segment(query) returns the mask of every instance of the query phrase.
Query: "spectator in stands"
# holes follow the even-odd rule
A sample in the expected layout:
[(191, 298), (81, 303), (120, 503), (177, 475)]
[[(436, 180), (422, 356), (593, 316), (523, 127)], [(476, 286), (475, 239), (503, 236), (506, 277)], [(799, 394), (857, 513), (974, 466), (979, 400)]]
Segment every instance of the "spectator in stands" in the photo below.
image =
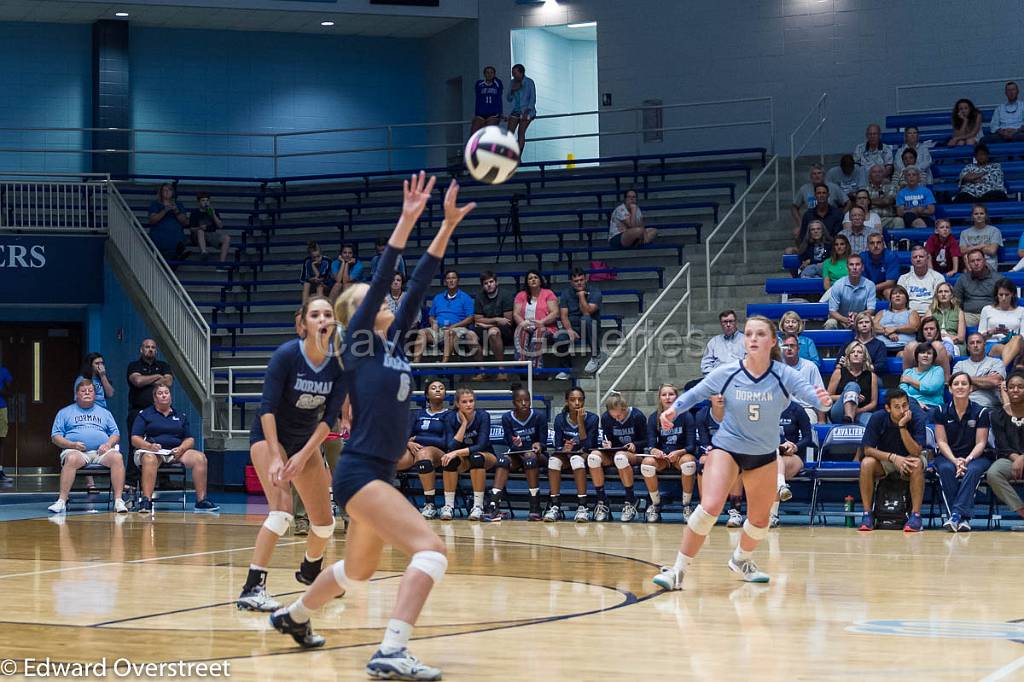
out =
[(322, 255), (319, 245), (316, 241), (309, 241), (307, 245), (308, 256), (303, 263), (300, 278), (303, 287), (302, 298), (304, 304), (311, 296), (323, 296), (332, 290), (333, 281), (330, 274), (330, 263)]
[(833, 400), (833, 404), (830, 410), (830, 418), (833, 423), (859, 423), (866, 426), (877, 406), (878, 398), (878, 381), (871, 358), (863, 344), (855, 340), (847, 345), (833, 372), (827, 389)]
[(1011, 272), (1019, 272), (1024, 270), (1024, 235), (1023, 233), (1018, 242), (1018, 247), (1017, 254), (1020, 260), (1011, 268)]
[(896, 201), (897, 209), (900, 213), (905, 227), (929, 227), (934, 225), (934, 217), (936, 200), (930, 189), (920, 183), (922, 175), (916, 166), (907, 166), (904, 171), (907, 183), (897, 194)]
[(1005, 84), (1004, 90), (1007, 102), (996, 107), (990, 120), (989, 127), (990, 134), (983, 137), (981, 142), (987, 144), (1020, 141), (1024, 140), (1024, 113), (1018, 100), (1019, 88), (1015, 82), (1010, 81)]
[(801, 264), (797, 274), (801, 277), (806, 278), (822, 277), (822, 264), (829, 257), (832, 247), (832, 238), (821, 221), (815, 220), (809, 223), (807, 233), (798, 248)]
[(901, 377), (899, 386), (924, 412), (929, 422), (933, 421), (934, 411), (942, 407), (944, 401), (945, 381), (945, 374), (942, 368), (935, 363), (936, 351), (928, 344), (919, 344), (915, 351), (914, 367), (904, 371)]
[[(996, 458), (987, 471), (986, 480), (992, 491), (999, 499), (1024, 519), (1024, 502), (1013, 486), (1014, 482), (1019, 483), (1024, 477), (1024, 373), (1018, 370), (1012, 373), (1006, 382), (1002, 407), (993, 407), (991, 414), (991, 423), (996, 449)], [(1024, 530), (1024, 525), (1018, 524), (1011, 528), (1016, 531)]]
[(801, 186), (794, 194), (791, 207), (791, 212), (794, 228), (800, 228), (802, 217), (808, 210), (815, 208), (817, 204), (816, 186), (823, 184), (828, 188), (828, 203), (837, 208), (843, 207), (847, 200), (847, 196), (839, 186), (827, 180), (824, 168), (821, 164), (816, 163), (811, 166), (809, 173), (809, 181)]
[(797, 244), (803, 239), (810, 222), (816, 220), (823, 222), (830, 234), (834, 236), (840, 232), (842, 227), (843, 210), (829, 203), (829, 189), (826, 184), (822, 183), (815, 186), (815, 205), (803, 214), (799, 228), (795, 236)]
[[(599, 288), (588, 280), (587, 274), (578, 267), (571, 272), (570, 285), (559, 294), (559, 316), (562, 328), (555, 334), (555, 343), (570, 346), (578, 341), (590, 350), (590, 356), (584, 370), (588, 375), (596, 372), (604, 358), (600, 350), (600, 313), (602, 294)], [(567, 352), (563, 357), (563, 365), (566, 369), (571, 368), (571, 355)]]
[(471, 127), (471, 133), (474, 133), (486, 125), (498, 125), (501, 119), (503, 103), (503, 82), (496, 77), (496, 69), (492, 66), (486, 66), (483, 70), (483, 79), (476, 82), (475, 87), (475, 112)]
[[(932, 174), (930, 168), (932, 161), (930, 153), (930, 147), (933, 143), (921, 143), (919, 139), (919, 129), (915, 126), (910, 126), (904, 129), (904, 144), (896, 152), (894, 156), (894, 172), (899, 173), (903, 171), (907, 165), (916, 165), (921, 171), (924, 184), (932, 185)], [(908, 150), (913, 150), (916, 155), (912, 164), (908, 164), (903, 157), (903, 153)]]
[(978, 332), (983, 335), (988, 343), (996, 342), (989, 353), (994, 357), (1001, 357), (1004, 365), (1010, 366), (1022, 349), (1021, 334), (1024, 329), (1024, 308), (1018, 307), (1017, 287), (1010, 279), (1000, 278), (995, 285), (993, 303), (985, 306), (982, 310), (978, 326)]
[(938, 324), (940, 337), (947, 346), (953, 349), (949, 351), (951, 356), (955, 356), (961, 352), (966, 338), (966, 322), (964, 313), (954, 292), (953, 286), (947, 282), (943, 282), (936, 287), (935, 294), (926, 314), (934, 318)]
[(459, 288), (459, 274), (452, 269), (445, 272), (445, 282), (446, 290), (437, 294), (432, 301), (429, 312), (429, 327), (419, 330), (412, 349), (413, 363), (419, 362), (427, 344), (442, 345), (442, 362), (447, 363), (458, 344), (464, 344), (468, 348), (476, 349), (479, 344), (478, 338), (474, 331), (470, 328), (474, 320), (474, 301), (470, 296)]
[(206, 192), (199, 192), (197, 196), (198, 207), (192, 211), (189, 217), (189, 223), (194, 243), (200, 248), (201, 258), (204, 262), (208, 259), (207, 247), (208, 243), (220, 249), (220, 263), (226, 263), (230, 244), (230, 237), (226, 232), (222, 231), (224, 227), (223, 221), (211, 204), (210, 195)]
[[(126, 370), (126, 378), (128, 385), (128, 413), (126, 421), (126, 433), (132, 434), (134, 421), (140, 411), (152, 404), (152, 389), (156, 385), (172, 386), (174, 379), (172, 369), (167, 362), (157, 359), (158, 348), (154, 339), (148, 338), (141, 343), (139, 359), (130, 363)], [(135, 465), (129, 438), (127, 455), (128, 467), (128, 481), (133, 482), (138, 480), (139, 470)]]
[(953, 201), (959, 203), (966, 203), (992, 201), (1007, 201), (1007, 194), (1004, 182), (1004, 174), (1000, 163), (990, 160), (988, 145), (978, 143), (975, 147), (973, 162), (964, 165), (959, 176), (959, 192), (954, 196)]
[(980, 321), (981, 309), (992, 301), (997, 280), (996, 273), (989, 268), (985, 255), (981, 248), (971, 248), (966, 253), (967, 272), (959, 277), (954, 288), (954, 294), (961, 303), (965, 316), (966, 324), (970, 326), (977, 326)]
[(987, 208), (982, 204), (975, 204), (972, 209), (972, 225), (966, 229), (962, 230), (959, 236), (959, 242), (962, 249), (968, 250), (974, 248), (981, 249), (985, 257), (989, 269), (994, 273), (998, 272), (998, 264), (999, 248), (1005, 245), (1001, 231), (988, 223), (988, 217)]
[[(481, 289), (474, 301), (474, 323), (481, 337), (481, 349), (489, 348), (493, 356), (493, 361), (503, 361), (506, 346), (514, 346), (514, 297), (505, 289), (499, 286), (495, 272), (487, 270), (480, 274)], [(497, 374), (496, 381), (507, 381), (508, 377), (505, 372)], [(478, 374), (476, 380), (483, 377)]]
[(148, 224), (150, 237), (154, 244), (165, 260), (179, 260), (184, 254), (184, 229), (189, 223), (188, 215), (183, 205), (177, 201), (175, 189), (173, 183), (165, 183), (159, 186), (156, 199), (150, 203), (148, 211)]
[(537, 115), (536, 106), (536, 88), (534, 80), (525, 76), (525, 67), (521, 64), (516, 64), (511, 69), (512, 78), (509, 91), (506, 95), (506, 101), (511, 104), (507, 119), (509, 132), (517, 135), (518, 142), (521, 154), (525, 149), (527, 129)]
[(872, 510), (874, 487), (878, 478), (897, 472), (910, 482), (912, 511), (904, 527), (904, 532), (920, 532), (923, 528), (920, 512), (924, 494), (927, 459), (922, 453), (926, 438), (925, 421), (923, 415), (916, 414), (912, 409), (906, 392), (900, 389), (892, 389), (887, 393), (885, 409), (875, 413), (868, 422), (862, 440), (863, 451), (859, 478), (863, 514), (859, 530), (868, 531), (874, 530), (874, 520)]
[(705, 376), (719, 365), (741, 360), (746, 356), (743, 335), (737, 331), (737, 316), (734, 310), (726, 310), (719, 313), (719, 321), (722, 333), (711, 338), (708, 342), (701, 359), (701, 371)]
[(329, 287), (330, 293), (329, 297), (332, 301), (353, 284), (365, 281), (366, 269), (363, 263), (358, 260), (354, 243), (343, 243), (340, 249), (338, 256), (331, 264), (331, 271), (330, 278), (334, 283)]
[(884, 229), (895, 229), (904, 227), (902, 219), (896, 215), (896, 189), (893, 183), (887, 178), (884, 166), (876, 164), (869, 169), (867, 190), (870, 196), (872, 209), (880, 216)]
[(918, 162), (918, 152), (911, 148), (905, 148), (898, 158), (897, 168), (894, 172), (894, 185), (898, 188), (904, 188), (908, 183), (906, 176), (906, 170), (910, 167), (916, 167), (920, 171), (921, 183), (925, 185), (932, 185), (932, 178), (931, 171), (921, 168)]
[(73, 383), (76, 387), (80, 381), (84, 379), (91, 381), (94, 387), (94, 404), (108, 410), (107, 398), (111, 398), (115, 395), (115, 391), (108, 377), (103, 356), (96, 352), (91, 352), (85, 357), (80, 374)]
[(950, 379), (949, 384), (953, 399), (939, 408), (935, 415), (934, 425), (937, 454), (934, 463), (946, 499), (951, 511), (949, 518), (943, 526), (951, 532), (970, 532), (977, 487), (992, 463), (988, 443), (990, 424), (990, 411), (968, 400), (971, 389), (970, 377), (964, 373), (956, 373)]
[(925, 345), (931, 347), (935, 353), (935, 364), (941, 367), (946, 378), (951, 374), (950, 358), (956, 355), (956, 347), (942, 338), (938, 321), (933, 317), (928, 316), (922, 319), (915, 341), (907, 343), (901, 355), (904, 372), (915, 365), (916, 351), (919, 345)]
[(920, 322), (919, 314), (909, 307), (909, 297), (906, 289), (899, 285), (895, 285), (890, 291), (890, 298), (888, 308), (878, 311), (874, 320), (875, 332), (885, 345), (891, 349), (901, 349), (908, 343), (914, 341)]
[(657, 236), (657, 229), (644, 227), (643, 213), (637, 203), (637, 190), (629, 189), (624, 194), (622, 203), (611, 214), (609, 230), (609, 246), (618, 249), (627, 249), (637, 247), (641, 247), (654, 242)]
[(867, 250), (867, 242), (870, 235), (876, 233), (881, 234), (881, 228), (877, 228), (873, 229), (867, 228), (865, 223), (866, 215), (864, 209), (859, 206), (852, 206), (848, 214), (850, 218), (850, 225), (842, 230), (840, 234), (846, 237), (849, 242), (851, 252), (860, 253)]
[[(860, 189), (855, 193), (854, 198), (853, 205), (861, 207), (864, 210), (866, 218), (864, 223), (869, 231), (882, 231), (883, 227), (881, 218), (878, 213), (872, 210), (872, 206), (871, 195), (867, 189)], [(849, 227), (851, 223), (849, 209), (844, 216), (843, 221), (843, 225), (844, 229)]]
[(854, 158), (857, 164), (868, 169), (875, 165), (879, 165), (885, 168), (886, 179), (892, 176), (894, 164), (892, 147), (881, 142), (881, 127), (875, 123), (867, 125), (865, 141), (857, 145), (854, 152)]
[(856, 191), (865, 187), (867, 182), (867, 171), (864, 167), (856, 165), (854, 158), (850, 153), (841, 157), (839, 166), (831, 168), (826, 175), (826, 181), (839, 187), (848, 201), (852, 202)]
[(974, 145), (981, 133), (983, 118), (982, 112), (978, 109), (970, 99), (958, 99), (954, 106), (951, 117), (951, 124), (953, 131), (953, 135), (947, 143), (948, 147), (968, 145)]
[(943, 276), (931, 268), (929, 253), (922, 245), (915, 245), (911, 250), (911, 270), (899, 277), (897, 284), (905, 289), (909, 296), (909, 307), (921, 315), (926, 314), (933, 299), (936, 288), (946, 280)]
[(859, 342), (865, 347), (875, 373), (881, 375), (886, 373), (887, 353), (887, 347), (874, 333), (874, 317), (873, 312), (866, 311), (857, 314), (854, 318), (854, 340)]
[(829, 317), (824, 324), (826, 329), (849, 328), (853, 327), (854, 317), (858, 312), (869, 311), (874, 312), (876, 301), (876, 292), (874, 283), (863, 277), (864, 262), (861, 256), (857, 254), (851, 254), (848, 259), (848, 276), (839, 279), (831, 288), (828, 299), (829, 311)]
[(115, 510), (119, 513), (127, 512), (127, 508), (121, 497), (125, 475), (122, 457), (117, 447), (119, 440), (119, 432), (113, 416), (104, 408), (95, 405), (95, 390), (91, 380), (83, 379), (77, 384), (75, 402), (59, 411), (54, 420), (51, 432), (51, 441), (61, 450), (60, 457), (61, 467), (59, 499), (47, 509), (58, 514), (66, 511), (70, 492), (77, 469), (92, 464), (99, 464), (110, 469), (111, 486), (114, 496)]
[(394, 276), (388, 294), (384, 297), (389, 309), (393, 313), (397, 312), (405, 295), (405, 285), (406, 281), (404, 275), (400, 272), (396, 272)]
[[(814, 387), (825, 387), (817, 364), (800, 356), (800, 342), (804, 339), (795, 333), (784, 333), (781, 343), (781, 351), (783, 362), (792, 368)], [(825, 423), (825, 414), (814, 406), (799, 400), (794, 396), (794, 401), (804, 409), (809, 419), (815, 423)]]
[(951, 232), (951, 226), (949, 220), (945, 218), (938, 218), (935, 225), (935, 233), (929, 237), (924, 246), (930, 256), (932, 269), (943, 275), (949, 276), (957, 274), (960, 270), (961, 253), (958, 240)]
[(810, 337), (800, 335), (804, 332), (805, 323), (797, 312), (791, 310), (784, 313), (780, 319), (778, 326), (779, 330), (778, 336), (781, 345), (785, 335), (791, 334), (798, 337), (799, 351), (799, 357), (807, 360), (817, 366), (820, 361), (819, 354), (814, 342)]
[(191, 471), (196, 495), (194, 510), (198, 512), (214, 512), (220, 508), (206, 497), (207, 475), (207, 459), (204, 453), (194, 448), (195, 440), (191, 434), (187, 415), (174, 409), (171, 403), (171, 390), (168, 386), (156, 385), (152, 392), (153, 404), (141, 411), (134, 423), (131, 439), (135, 450), (134, 461), (142, 470), (141, 497), (138, 509), (140, 513), (153, 512), (152, 501), (158, 470), (161, 464), (179, 463)]
[[(375, 256), (370, 260), (369, 273), (365, 281), (372, 281), (377, 269), (378, 264), (387, 244), (387, 238), (382, 236), (376, 239), (375, 246)], [(399, 254), (396, 264), (396, 272), (402, 274), (404, 279), (407, 275), (406, 264), (403, 256)]]
[[(560, 313), (558, 298), (546, 285), (543, 277), (537, 270), (529, 270), (526, 276), (523, 289), (515, 297), (513, 314), (516, 327), (515, 345), (518, 360), (531, 360), (536, 368), (543, 367), (543, 349), (545, 344), (557, 331), (556, 323)], [(571, 377), (564, 370), (555, 377), (560, 380), (567, 380)]]
[(825, 294), (822, 300), (827, 300), (828, 292), (835, 283), (848, 275), (848, 259), (852, 252), (850, 246), (850, 242), (844, 234), (837, 234), (833, 242), (831, 255), (822, 263), (821, 269)]
[(900, 268), (897, 254), (893, 251), (886, 249), (882, 234), (875, 233), (869, 236), (867, 251), (861, 253), (864, 266), (864, 277), (868, 279), (875, 284), (876, 297), (882, 299), (888, 299), (890, 290), (894, 287), (900, 275)]

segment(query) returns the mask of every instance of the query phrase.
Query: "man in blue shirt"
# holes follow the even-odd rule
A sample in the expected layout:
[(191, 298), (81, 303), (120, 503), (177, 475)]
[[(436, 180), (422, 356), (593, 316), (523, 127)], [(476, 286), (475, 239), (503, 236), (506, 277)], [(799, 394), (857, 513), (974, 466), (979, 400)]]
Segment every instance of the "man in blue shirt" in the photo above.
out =
[(856, 314), (865, 311), (875, 312), (876, 300), (875, 287), (873, 282), (863, 277), (864, 261), (860, 255), (852, 254), (848, 258), (848, 275), (837, 280), (828, 293), (829, 316), (824, 325), (826, 329), (853, 328)]
[(887, 300), (900, 275), (900, 267), (898, 257), (896, 253), (885, 248), (883, 236), (879, 233), (868, 236), (868, 249), (861, 254), (863, 261), (863, 273), (864, 277), (874, 283), (876, 298)]
[(446, 291), (437, 294), (432, 301), (429, 312), (429, 327), (419, 331), (411, 352), (413, 363), (419, 362), (427, 343), (435, 345), (442, 344), (443, 362), (447, 363), (457, 344), (464, 350), (460, 355), (475, 355), (479, 346), (478, 336), (470, 328), (474, 320), (474, 300), (469, 294), (459, 289), (459, 276), (456, 271), (450, 270), (445, 273)]
[(76, 385), (76, 402), (57, 412), (51, 431), (51, 440), (60, 450), (61, 471), (59, 499), (47, 509), (54, 513), (62, 513), (66, 511), (70, 491), (77, 469), (92, 464), (98, 464), (110, 468), (111, 488), (115, 493), (115, 510), (120, 514), (128, 511), (120, 495), (124, 485), (125, 471), (121, 454), (118, 448), (119, 433), (115, 420), (109, 411), (95, 404), (95, 390), (91, 380), (83, 379)]
[(156, 200), (150, 203), (148, 211), (148, 225), (150, 238), (165, 260), (175, 260), (182, 255), (184, 247), (184, 230), (189, 224), (189, 216), (182, 204), (176, 200), (174, 186), (170, 183), (164, 183), (159, 188)]
[(334, 283), (330, 291), (329, 298), (333, 301), (346, 289), (354, 283), (366, 281), (365, 276), (366, 270), (364, 264), (357, 259), (354, 244), (346, 243), (341, 246), (338, 257), (331, 263), (331, 278)]
[(921, 171), (915, 166), (908, 166), (903, 170), (908, 184), (896, 194), (896, 209), (902, 216), (906, 227), (933, 227), (936, 199), (929, 188), (920, 184), (921, 178)]

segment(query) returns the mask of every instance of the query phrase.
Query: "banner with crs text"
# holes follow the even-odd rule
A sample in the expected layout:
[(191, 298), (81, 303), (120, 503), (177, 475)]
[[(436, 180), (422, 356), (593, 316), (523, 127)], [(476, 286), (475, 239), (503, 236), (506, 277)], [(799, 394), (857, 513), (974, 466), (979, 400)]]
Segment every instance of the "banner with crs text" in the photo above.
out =
[(75, 235), (20, 235), (0, 234), (0, 305), (41, 304), (57, 305), (103, 303), (105, 236)]

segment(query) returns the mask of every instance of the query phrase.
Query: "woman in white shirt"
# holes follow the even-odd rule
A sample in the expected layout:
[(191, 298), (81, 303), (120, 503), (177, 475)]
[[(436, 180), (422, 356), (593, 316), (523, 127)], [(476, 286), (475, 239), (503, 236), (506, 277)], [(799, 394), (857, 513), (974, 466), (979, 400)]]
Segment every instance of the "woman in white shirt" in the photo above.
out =
[(1007, 365), (1019, 354), (1022, 346), (1021, 337), (1022, 325), (1024, 325), (1024, 308), (1019, 307), (1016, 284), (1006, 278), (1001, 278), (996, 283), (994, 289), (994, 303), (983, 307), (981, 313), (978, 330), (988, 342), (996, 342), (988, 354), (993, 357), (1002, 357)]
[(625, 192), (622, 203), (613, 212), (610, 219), (609, 236), (609, 245), (614, 248), (625, 249), (642, 246), (652, 243), (656, 238), (658, 231), (654, 228), (648, 228), (644, 226), (644, 220), (642, 212), (637, 203), (637, 190), (630, 189)]
[[(871, 211), (871, 200), (870, 195), (866, 189), (861, 189), (856, 192), (854, 198), (854, 205), (864, 209), (866, 216), (864, 223), (866, 232), (882, 232), (882, 225), (880, 216), (875, 212)], [(849, 228), (852, 223), (848, 210), (843, 219), (843, 225), (844, 229)]]

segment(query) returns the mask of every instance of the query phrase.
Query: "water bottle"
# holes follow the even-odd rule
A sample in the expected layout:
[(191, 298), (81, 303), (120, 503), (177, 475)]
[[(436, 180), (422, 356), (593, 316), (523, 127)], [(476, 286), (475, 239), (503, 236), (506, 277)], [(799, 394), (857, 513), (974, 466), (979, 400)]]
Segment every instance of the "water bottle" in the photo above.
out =
[(849, 495), (844, 498), (844, 512), (846, 512), (845, 523), (845, 527), (852, 528), (854, 525), (854, 519), (852, 515), (854, 508), (854, 496)]

